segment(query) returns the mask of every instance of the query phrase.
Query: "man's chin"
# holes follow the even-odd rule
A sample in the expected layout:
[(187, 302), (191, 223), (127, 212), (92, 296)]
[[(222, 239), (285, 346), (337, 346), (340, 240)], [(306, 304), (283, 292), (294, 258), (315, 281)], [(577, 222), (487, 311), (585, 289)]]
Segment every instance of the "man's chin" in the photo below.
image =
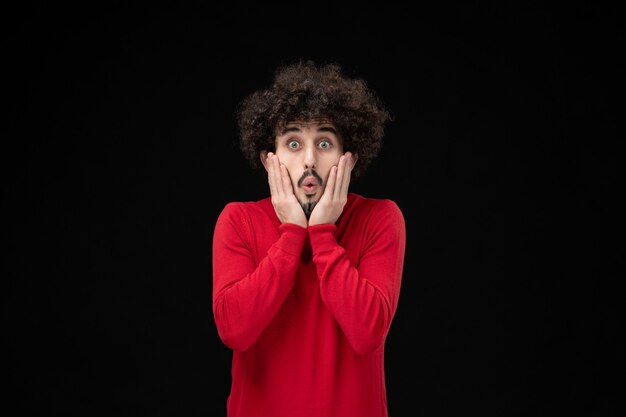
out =
[(303, 210), (307, 219), (309, 218), (314, 208), (317, 203), (317, 201), (311, 201), (307, 202), (301, 203)]
[(317, 191), (313, 193), (307, 193), (301, 190), (300, 189), (301, 192), (297, 194), (297, 198), (300, 202), (301, 204), (310, 203), (315, 203), (319, 200), (318, 191)]
[(319, 200), (317, 193), (311, 194), (301, 193), (297, 197), (308, 219), (313, 209)]

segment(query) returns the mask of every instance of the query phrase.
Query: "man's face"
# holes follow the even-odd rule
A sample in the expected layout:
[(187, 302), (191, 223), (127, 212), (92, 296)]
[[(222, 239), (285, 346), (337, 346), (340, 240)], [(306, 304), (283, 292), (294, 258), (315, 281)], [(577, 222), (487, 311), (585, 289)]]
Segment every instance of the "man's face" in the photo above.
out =
[(340, 158), (343, 153), (343, 146), (336, 128), (332, 123), (321, 121), (314, 121), (306, 123), (296, 122), (289, 123), (276, 134), (276, 153), (280, 162), (286, 166), (292, 182), (294, 192), (308, 217), (315, 205), (321, 197), (326, 186), (331, 167), (338, 164)]

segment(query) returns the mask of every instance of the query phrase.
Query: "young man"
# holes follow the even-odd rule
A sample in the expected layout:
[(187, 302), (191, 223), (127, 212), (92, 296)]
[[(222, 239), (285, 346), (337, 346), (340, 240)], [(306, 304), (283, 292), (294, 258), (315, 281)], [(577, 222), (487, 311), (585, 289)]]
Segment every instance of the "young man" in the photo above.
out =
[(213, 311), (217, 329), (222, 342), (233, 350), (231, 390), (227, 402), (228, 417), (387, 417), (387, 409), (384, 363), (384, 344), (398, 303), (405, 251), (405, 223), (400, 208), (391, 200), (367, 198), (349, 191), (350, 180), (362, 174), (380, 149), (384, 124), (391, 118), (363, 80), (345, 77), (337, 65), (320, 66), (308, 61), (279, 68), (271, 88), (253, 93), (243, 101), (238, 113), (241, 149), (254, 168), (263, 166), (267, 172), (270, 196), (258, 201), (228, 203), (218, 217), (213, 235)]

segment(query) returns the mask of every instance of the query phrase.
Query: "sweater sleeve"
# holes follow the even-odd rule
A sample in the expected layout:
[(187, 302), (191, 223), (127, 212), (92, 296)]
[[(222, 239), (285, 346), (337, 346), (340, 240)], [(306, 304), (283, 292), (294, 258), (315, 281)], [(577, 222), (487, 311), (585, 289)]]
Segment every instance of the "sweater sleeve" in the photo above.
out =
[(339, 245), (334, 235), (337, 227), (333, 224), (316, 225), (309, 227), (313, 258), (317, 268), (322, 299), (337, 321), (342, 330), (356, 352), (364, 354), (374, 351), (383, 345), (395, 313), (398, 301), (404, 261), (406, 234), (404, 218), (398, 206), (392, 200), (383, 200), (382, 204), (374, 208), (365, 227), (365, 245), (357, 266), (352, 264), (343, 247)]
[(237, 203), (230, 203), (224, 208), (216, 223), (213, 237), (212, 256), (213, 282), (213, 310), (217, 331), (224, 344), (234, 350), (244, 351), (252, 345), (277, 312), (295, 282), (295, 275), (306, 236), (306, 229), (294, 224), (285, 223), (279, 226), (279, 238), (269, 249), (266, 256), (256, 265), (253, 249), (252, 231), (249, 226), (249, 218)]

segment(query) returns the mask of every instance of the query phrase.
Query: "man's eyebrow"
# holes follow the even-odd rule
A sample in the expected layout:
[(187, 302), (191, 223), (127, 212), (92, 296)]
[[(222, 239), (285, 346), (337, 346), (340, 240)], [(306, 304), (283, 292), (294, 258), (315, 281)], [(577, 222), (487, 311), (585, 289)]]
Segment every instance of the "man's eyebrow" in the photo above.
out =
[(330, 126), (322, 126), (317, 129), (318, 132), (329, 132), (335, 134), (337, 134), (337, 132), (335, 128)]
[(291, 127), (286, 127), (279, 133), (282, 135), (283, 135), (289, 132), (301, 132), (301, 130), (299, 127), (293, 126)]

